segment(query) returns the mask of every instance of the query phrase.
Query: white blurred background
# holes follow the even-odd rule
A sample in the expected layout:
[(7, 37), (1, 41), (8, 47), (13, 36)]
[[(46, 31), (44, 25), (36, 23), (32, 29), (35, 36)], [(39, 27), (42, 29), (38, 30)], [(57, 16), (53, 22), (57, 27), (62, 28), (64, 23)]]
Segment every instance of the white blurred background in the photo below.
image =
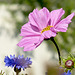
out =
[[(13, 75), (13, 74), (15, 75), (15, 73), (13, 69), (14, 68), (8, 67), (6, 67), (4, 61), (5, 56), (15, 55), (14, 54), (17, 56), (20, 55), (24, 55), (26, 57), (30, 57), (32, 58), (32, 62), (33, 62), (31, 66), (32, 67), (25, 70), (26, 71), (21, 71), (20, 75), (27, 73), (29, 75), (45, 75), (46, 69), (46, 67), (48, 64), (53, 65), (58, 65), (58, 55), (55, 47), (53, 43), (49, 41), (50, 42), (44, 41), (43, 41), (41, 45), (39, 47), (32, 51), (25, 52), (24, 53), (23, 48), (18, 47), (16, 44), (20, 41), (22, 37), (20, 35), (19, 37), (20, 30), (22, 25), (26, 23), (28, 20), (28, 14), (32, 11), (33, 11), (34, 8), (38, 8), (39, 9), (43, 7), (47, 7), (50, 11), (54, 9), (63, 8), (67, 11), (66, 12), (65, 16), (62, 17), (65, 17), (72, 12), (74, 12), (75, 8), (74, 7), (75, 4), (74, 0), (69, 0), (68, 2), (70, 3), (67, 3), (67, 0), (63, 0), (63, 2), (61, 3), (62, 0), (54, 1), (56, 0), (47, 0), (47, 3), (46, 0), (29, 0), (31, 1), (25, 0), (25, 2), (20, 0), (0, 0), (1, 1), (0, 4), (0, 72), (2, 69), (4, 73), (5, 71), (5, 74), (3, 75)], [(74, 23), (75, 25), (75, 20), (73, 20), (73, 21), (70, 25), (67, 32), (65, 33), (59, 33), (56, 37), (55, 39), (58, 44), (59, 47), (61, 51), (61, 55), (64, 57), (67, 57), (68, 53), (73, 53), (71, 54), (75, 55), (75, 27)], [(64, 5), (63, 7), (63, 3), (64, 1)]]
[[(15, 54), (16, 56), (20, 55), (24, 55), (26, 58), (27, 56), (32, 58), (32, 62), (33, 62), (31, 66), (32, 67), (26, 70), (28, 73), (32, 73), (34, 75), (44, 75), (46, 71), (46, 65), (50, 63), (54, 64), (52, 63), (58, 64), (58, 62), (56, 63), (51, 61), (57, 61), (58, 60), (58, 56), (57, 53), (47, 50), (50, 48), (47, 47), (47, 43), (45, 41), (36, 49), (32, 51), (27, 52), (23, 52), (23, 49), (18, 47), (16, 44), (17, 44), (22, 37), (18, 34), (17, 37), (15, 37), (16, 33), (14, 33), (18, 31), (13, 31), (17, 28), (15, 27), (16, 25), (16, 20), (23, 22), (21, 21), (23, 21), (25, 16), (24, 16), (20, 10), (17, 9), (20, 9), (21, 8), (26, 11), (28, 10), (26, 10), (22, 8), (23, 6), (19, 6), (18, 4), (13, 4), (11, 5), (0, 5), (0, 70), (4, 70), (2, 71), (5, 72), (5, 75), (8, 74), (6, 75), (10, 74), (8, 75), (13, 75), (13, 72), (15, 75), (15, 73), (12, 68), (8, 67), (5, 67), (5, 65), (4, 60), (5, 56), (10, 56), (10, 54), (13, 55)], [(17, 11), (14, 15), (16, 16), (14, 18), (12, 14), (9, 10), (13, 11), (17, 10)], [(27, 72), (23, 71), (19, 74), (24, 74)], [(53, 60), (52, 57), (56, 59)], [(30, 71), (32, 72), (29, 72)]]

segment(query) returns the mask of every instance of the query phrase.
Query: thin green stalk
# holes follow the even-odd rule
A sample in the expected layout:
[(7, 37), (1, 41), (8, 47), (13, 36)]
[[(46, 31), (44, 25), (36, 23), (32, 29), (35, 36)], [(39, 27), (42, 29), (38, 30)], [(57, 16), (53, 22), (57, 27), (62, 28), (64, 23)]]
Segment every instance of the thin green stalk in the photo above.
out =
[(57, 44), (54, 39), (54, 37), (52, 37), (50, 38), (52, 42), (53, 42), (56, 47), (58, 53), (59, 59), (59, 63), (61, 66), (61, 57), (58, 45)]

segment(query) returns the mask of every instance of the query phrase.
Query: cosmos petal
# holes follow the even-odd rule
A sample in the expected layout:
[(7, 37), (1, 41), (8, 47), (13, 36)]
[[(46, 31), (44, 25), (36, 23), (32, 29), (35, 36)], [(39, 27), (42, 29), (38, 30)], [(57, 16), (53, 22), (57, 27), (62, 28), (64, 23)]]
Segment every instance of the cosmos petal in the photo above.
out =
[(52, 30), (50, 30), (43, 32), (42, 36), (43, 34), (44, 37), (46, 39), (53, 37), (57, 36), (56, 35), (56, 33), (51, 31)]
[(31, 24), (39, 28), (39, 30), (41, 30), (47, 26), (49, 19), (49, 14), (50, 16), (48, 9), (44, 7), (43, 9), (39, 10), (38, 9), (34, 9), (32, 13), (29, 14), (29, 20)]
[(43, 41), (44, 39), (44, 37), (45, 36), (41, 35), (37, 44), (36, 45), (37, 48)]
[(49, 25), (55, 26), (60, 20), (62, 16), (65, 12), (62, 8), (60, 9), (51, 11), (50, 15), (51, 17), (51, 24)]
[(22, 26), (21, 31), (20, 37), (21, 36), (33, 36), (40, 35), (39, 29), (36, 27), (30, 24), (30, 22), (26, 23), (26, 24)]
[(59, 22), (55, 27), (55, 31), (57, 32), (61, 31), (59, 32), (66, 32), (68, 25), (71, 21), (72, 17), (73, 19), (74, 13), (71, 14), (64, 19)]
[[(48, 39), (52, 37), (55, 37), (57, 32), (66, 32), (68, 25), (71, 21), (72, 17), (73, 19), (74, 14), (75, 13), (73, 13), (64, 19), (62, 21), (61, 18), (62, 16), (65, 12), (62, 8), (57, 10), (54, 10), (50, 13), (47, 8), (44, 7), (44, 8), (40, 10), (36, 9), (32, 10), (34, 11), (30, 13), (29, 16), (29, 22), (26, 24), (22, 26), (21, 30), (21, 34), (19, 35), (23, 36), (22, 40), (18, 43), (18, 46), (23, 47), (24, 47), (24, 51), (29, 51), (33, 50), (41, 44), (44, 39)], [(51, 26), (50, 29), (48, 28), (49, 24)]]
[(22, 39), (17, 45), (21, 47), (24, 47), (24, 51), (30, 51), (34, 49), (34, 47), (35, 49), (39, 41), (40, 36), (35, 36), (33, 37), (23, 37)]

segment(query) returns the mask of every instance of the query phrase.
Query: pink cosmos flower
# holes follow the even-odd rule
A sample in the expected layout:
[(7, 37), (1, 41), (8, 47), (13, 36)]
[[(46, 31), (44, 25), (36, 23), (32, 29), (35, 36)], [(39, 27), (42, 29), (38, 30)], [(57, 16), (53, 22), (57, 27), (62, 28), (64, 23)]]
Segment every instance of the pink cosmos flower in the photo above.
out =
[(19, 43), (18, 42), (18, 46), (23, 47), (24, 47), (24, 51), (29, 51), (33, 50), (41, 44), (44, 39), (49, 39), (47, 38), (55, 37), (57, 32), (66, 32), (68, 25), (71, 21), (72, 17), (73, 19), (74, 13), (71, 14), (64, 19), (61, 20), (62, 15), (66, 12), (62, 9), (63, 8), (56, 10), (54, 10), (50, 12), (49, 11), (48, 9), (44, 7), (44, 8), (40, 10), (36, 9), (32, 10), (34, 11), (30, 13), (29, 16), (29, 22), (22, 26), (21, 31), (21, 32), (20, 36), (24, 36), (23, 37)]

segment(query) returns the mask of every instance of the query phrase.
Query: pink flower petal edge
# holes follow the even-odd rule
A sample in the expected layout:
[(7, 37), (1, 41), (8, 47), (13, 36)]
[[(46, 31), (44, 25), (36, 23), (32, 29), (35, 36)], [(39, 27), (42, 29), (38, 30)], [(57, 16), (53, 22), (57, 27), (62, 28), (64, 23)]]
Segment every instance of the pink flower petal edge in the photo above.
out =
[[(39, 46), (43, 41), (44, 39), (48, 39), (52, 37), (55, 37), (57, 32), (66, 32), (67, 30), (68, 25), (71, 21), (72, 17), (73, 19), (74, 13), (71, 14), (64, 19), (61, 20), (62, 15), (66, 12), (61, 8), (61, 9), (54, 10), (50, 12), (49, 11), (48, 9), (44, 7), (44, 8), (40, 10), (36, 9), (32, 10), (34, 11), (30, 13), (29, 16), (29, 22), (22, 26), (21, 31), (21, 32), (20, 36), (24, 36), (23, 37), (19, 43), (17, 45), (21, 47), (24, 47), (24, 51), (29, 51), (33, 50)], [(49, 27), (47, 26), (51, 26), (50, 29), (45, 27)], [(42, 31), (43, 29), (43, 33)]]
[(68, 24), (71, 23), (71, 19), (73, 18), (74, 14), (73, 12), (72, 14), (71, 14), (64, 19), (63, 19), (58, 23), (56, 24), (54, 28), (55, 30), (55, 32), (66, 32), (67, 30)]

